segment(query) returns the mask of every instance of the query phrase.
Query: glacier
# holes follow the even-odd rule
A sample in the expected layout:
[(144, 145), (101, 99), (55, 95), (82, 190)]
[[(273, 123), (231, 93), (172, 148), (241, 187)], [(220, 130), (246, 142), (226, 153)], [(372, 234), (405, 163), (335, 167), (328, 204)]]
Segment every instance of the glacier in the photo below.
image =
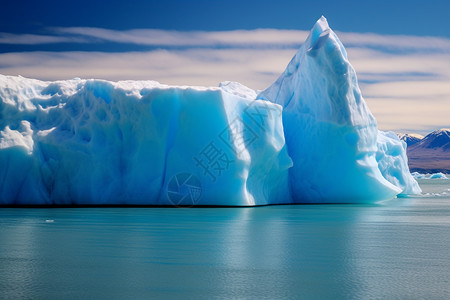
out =
[(224, 82), (216, 87), (170, 86), (153, 81), (110, 81), (80, 78), (49, 82), (15, 76), (0, 76), (0, 205), (169, 205), (182, 206), (201, 205), (246, 206), (295, 203), (371, 203), (422, 192), (407, 166), (406, 144), (393, 134), (379, 131), (375, 119), (362, 98), (355, 72), (349, 62), (343, 46), (323, 16), (317, 22), (306, 40), (277, 81), (259, 94), (236, 82)]

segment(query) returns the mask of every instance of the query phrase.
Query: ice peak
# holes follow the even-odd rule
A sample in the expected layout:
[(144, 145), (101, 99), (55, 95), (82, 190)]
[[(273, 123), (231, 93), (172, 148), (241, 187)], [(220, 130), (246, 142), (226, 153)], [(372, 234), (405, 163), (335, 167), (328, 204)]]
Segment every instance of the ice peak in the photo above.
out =
[(312, 32), (319, 31), (317, 32), (321, 32), (325, 31), (330, 30), (330, 28), (326, 18), (323, 16), (321, 16), (316, 22), (314, 26), (313, 27)]
[(315, 24), (312, 29), (310, 33), (310, 35), (305, 44), (307, 44), (307, 52), (312, 52), (310, 51), (316, 50), (322, 47), (325, 43), (328, 38), (329, 38), (331, 30), (325, 17), (322, 16)]
[[(400, 189), (384, 178), (379, 168), (374, 154), (378, 146), (377, 141), (378, 133), (376, 121), (363, 99), (358, 85), (355, 71), (348, 61), (344, 47), (335, 33), (331, 30), (325, 17), (321, 17), (314, 25), (306, 41), (294, 56), (281, 76), (268, 88), (257, 96), (279, 104), (283, 107), (283, 123), (288, 151), (293, 161), (299, 161), (290, 170), (290, 182), (294, 197), (298, 197), (305, 201), (325, 201), (332, 198), (338, 201), (371, 197), (367, 192), (373, 188), (379, 191), (378, 199), (388, 199), (401, 192), (404, 188)], [(356, 190), (353, 184), (336, 186), (332, 190), (326, 182), (333, 182), (335, 176), (361, 179)], [(319, 162), (317, 153), (326, 153), (328, 159)], [(343, 174), (333, 175), (328, 170), (340, 170)], [(390, 169), (386, 166), (383, 170), (387, 175)], [(393, 176), (389, 176), (391, 182), (396, 182)], [(387, 157), (386, 162), (395, 158)], [(390, 148), (391, 144), (384, 147)], [(304, 174), (309, 174), (307, 179)]]
[[(375, 125), (375, 120), (362, 100), (353, 67), (349, 64), (344, 47), (336, 35), (329, 26), (326, 18), (322, 16), (314, 25), (307, 39), (292, 59), (281, 76), (268, 88), (259, 94), (259, 99), (266, 99), (279, 104), (286, 108), (290, 106), (301, 112), (312, 116), (316, 119), (340, 124), (365, 125), (371, 124)], [(333, 87), (334, 91), (327, 90), (326, 86)]]

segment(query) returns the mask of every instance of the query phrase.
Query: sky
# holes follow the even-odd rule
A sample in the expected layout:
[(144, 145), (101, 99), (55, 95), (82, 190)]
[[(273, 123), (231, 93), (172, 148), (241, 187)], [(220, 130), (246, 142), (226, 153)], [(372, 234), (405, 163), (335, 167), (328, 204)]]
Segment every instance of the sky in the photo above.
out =
[(226, 1), (203, 0), (127, 1), (65, 1), (45, 0), (39, 1), (3, 0), (0, 15), (0, 75), (18, 75), (45, 80), (59, 80), (77, 77), (113, 80), (156, 80), (165, 84), (217, 86), (221, 81), (238, 81), (256, 90), (263, 89), (276, 80), (305, 39), (315, 22), (324, 15), (347, 49), (350, 62), (356, 70), (363, 95), (382, 130), (424, 133), (450, 125), (450, 1), (383, 1), (291, 1), (287, 0), (267, 1), (230, 0)]

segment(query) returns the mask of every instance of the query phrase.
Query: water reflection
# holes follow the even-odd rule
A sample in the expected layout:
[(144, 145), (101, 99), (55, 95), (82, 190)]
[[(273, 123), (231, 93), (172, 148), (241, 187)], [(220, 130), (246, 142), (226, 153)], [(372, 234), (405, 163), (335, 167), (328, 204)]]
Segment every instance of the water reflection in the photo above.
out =
[(122, 297), (261, 298), (367, 298), (408, 296), (423, 295), (433, 289), (438, 297), (446, 290), (442, 288), (449, 275), (450, 261), (445, 246), (450, 243), (449, 222), (438, 224), (434, 220), (450, 216), (449, 204), (437, 199), (424, 205), (424, 199), (403, 199), (399, 202), (368, 206), (336, 205), (278, 206), (251, 208), (198, 208), (184, 209), (148, 208), (36, 209), (0, 209), (0, 290), (6, 291), (6, 297), (42, 298), (47, 297)]

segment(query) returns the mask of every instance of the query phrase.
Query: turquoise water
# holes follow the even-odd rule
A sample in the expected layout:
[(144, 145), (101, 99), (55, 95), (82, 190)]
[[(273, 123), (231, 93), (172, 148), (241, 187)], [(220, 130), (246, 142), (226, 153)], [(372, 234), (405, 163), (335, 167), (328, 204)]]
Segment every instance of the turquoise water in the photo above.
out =
[(280, 298), (413, 299), (450, 299), (450, 180), (421, 180), (424, 196), (389, 201), (375, 205), (306, 205), (247, 208), (78, 208), (32, 209), (0, 208), (0, 298), (31, 298), (36, 299), (99, 298), (189, 298), (198, 299), (225, 298), (276, 299)]

